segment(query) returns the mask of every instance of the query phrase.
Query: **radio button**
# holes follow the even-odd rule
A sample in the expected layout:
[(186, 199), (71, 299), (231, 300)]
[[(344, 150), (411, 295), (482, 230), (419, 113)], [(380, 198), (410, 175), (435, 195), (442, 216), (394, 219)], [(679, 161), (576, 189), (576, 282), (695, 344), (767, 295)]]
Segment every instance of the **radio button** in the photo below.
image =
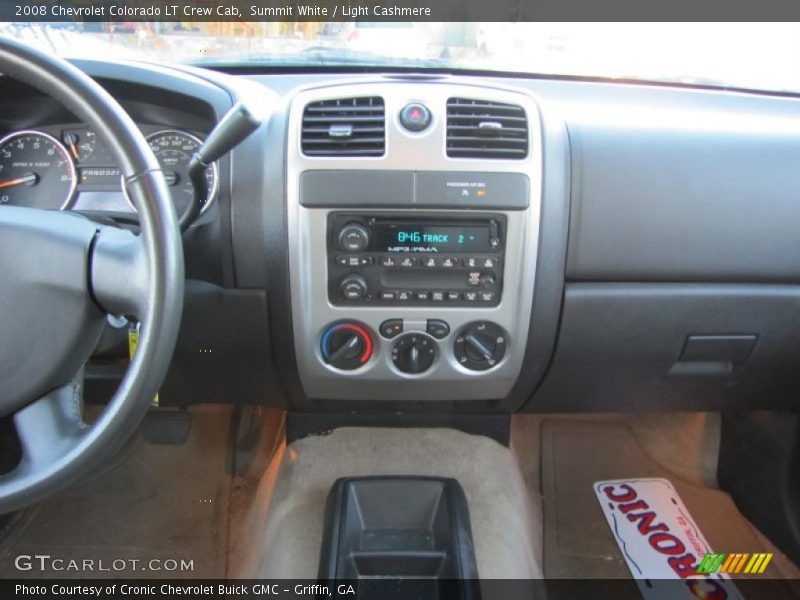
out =
[(427, 291), (417, 291), (415, 295), (417, 300), (422, 301), (426, 301), (429, 299), (430, 293)]
[(393, 291), (392, 291), (385, 290), (380, 293), (380, 299), (386, 301), (394, 300), (396, 296), (395, 292)]
[(396, 292), (396, 299), (399, 301), (410, 301), (412, 298), (412, 292), (408, 291), (400, 291)]
[(384, 267), (394, 267), (398, 265), (398, 261), (396, 257), (392, 256), (380, 256), (380, 265)]
[(421, 259), (421, 266), (428, 268), (435, 268), (440, 265), (435, 257), (426, 257)]
[(390, 319), (383, 322), (380, 326), (380, 332), (383, 337), (387, 339), (392, 339), (403, 332), (403, 319)]
[(463, 292), (463, 299), (468, 302), (474, 302), (478, 300), (478, 292), (472, 291), (467, 291)]
[(370, 256), (360, 256), (359, 258), (359, 262), (360, 266), (363, 266), (372, 265), (374, 261), (372, 257)]
[(446, 338), (450, 331), (449, 325), (445, 321), (438, 319), (428, 319), (426, 327), (426, 332), (433, 337), (440, 340)]
[(457, 291), (448, 291), (447, 294), (447, 300), (450, 301), (456, 301), (460, 300), (461, 297), (461, 293)]
[(415, 267), (417, 262), (415, 257), (405, 256), (399, 260), (399, 266), (405, 268)]
[(441, 259), (441, 268), (454, 268), (458, 266), (458, 259), (451, 257), (448, 257)]
[(467, 280), (467, 285), (473, 287), (479, 287), (481, 284), (481, 274), (478, 270), (473, 272), (469, 272)]
[(493, 302), (495, 298), (495, 293), (493, 292), (482, 292), (481, 291), (480, 296), (481, 301), (486, 302)]
[(355, 267), (360, 266), (367, 264), (371, 264), (368, 262), (364, 262), (365, 259), (369, 259), (369, 257), (354, 255), (346, 256), (348, 255), (340, 255), (336, 257), (336, 262), (338, 265)]
[(435, 302), (439, 302), (444, 301), (445, 297), (445, 292), (441, 291), (435, 291), (431, 293), (431, 299)]
[(494, 269), (498, 266), (499, 262), (498, 258), (490, 257), (484, 257), (480, 259), (482, 268), (489, 269)]
[(462, 260), (462, 265), (467, 268), (479, 268), (479, 259), (475, 257), (464, 257)]

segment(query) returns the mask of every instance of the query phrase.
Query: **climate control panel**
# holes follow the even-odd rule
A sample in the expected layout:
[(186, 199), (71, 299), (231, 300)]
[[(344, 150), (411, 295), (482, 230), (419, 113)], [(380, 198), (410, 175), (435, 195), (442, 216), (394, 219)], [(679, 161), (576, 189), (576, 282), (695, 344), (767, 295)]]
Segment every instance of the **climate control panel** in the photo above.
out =
[(369, 327), (357, 321), (342, 321), (331, 323), (320, 334), (320, 354), (323, 362), (335, 369), (343, 371), (352, 371), (368, 365), (373, 357), (377, 357), (376, 364), (384, 360), (400, 373), (411, 375), (422, 375), (434, 368), (439, 360), (452, 361), (461, 368), (470, 371), (485, 371), (496, 367), (506, 355), (507, 333), (496, 323), (485, 321), (470, 322), (459, 329), (456, 335), (451, 335), (451, 327), (444, 319), (386, 319), (378, 329), (378, 336), (373, 336)]
[(328, 225), (327, 256), (329, 301), (334, 305), (423, 306), (435, 305), (456, 306), (497, 306), (501, 299), (503, 285), (505, 217), (501, 215), (469, 220), (430, 217), (422, 218), (379, 216), (351, 213), (330, 213)]

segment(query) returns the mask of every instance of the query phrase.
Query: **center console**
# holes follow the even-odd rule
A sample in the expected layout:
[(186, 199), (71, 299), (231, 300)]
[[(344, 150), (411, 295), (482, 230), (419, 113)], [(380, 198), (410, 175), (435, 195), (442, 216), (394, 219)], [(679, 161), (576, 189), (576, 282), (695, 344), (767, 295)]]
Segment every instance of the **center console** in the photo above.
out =
[(370, 84), (335, 85), (302, 91), (294, 97), (290, 112), (287, 165), (289, 266), (295, 351), (301, 383), (308, 398), (335, 400), (484, 400), (505, 398), (520, 372), (527, 338), (535, 279), (538, 240), (542, 159), (538, 111), (529, 95), (508, 90), (440, 82), (383, 79)]

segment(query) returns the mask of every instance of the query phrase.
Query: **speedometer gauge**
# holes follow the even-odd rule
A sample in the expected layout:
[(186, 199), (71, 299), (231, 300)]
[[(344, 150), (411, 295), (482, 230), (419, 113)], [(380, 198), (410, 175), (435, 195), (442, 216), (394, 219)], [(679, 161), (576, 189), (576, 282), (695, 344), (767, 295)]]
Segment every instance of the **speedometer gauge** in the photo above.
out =
[(58, 140), (47, 134), (36, 131), (19, 131), (0, 139), (0, 205), (20, 206), (43, 209), (67, 209), (71, 204), (77, 184), (76, 169), (66, 149)]
[[(147, 140), (159, 163), (171, 192), (176, 211), (179, 216), (184, 214), (187, 210), (194, 198), (194, 190), (188, 175), (188, 169), (191, 158), (202, 144), (202, 140), (188, 133), (176, 130), (166, 130), (149, 135)], [(212, 164), (205, 170), (205, 177), (208, 193), (206, 202), (201, 208), (201, 214), (206, 211), (216, 196), (218, 185), (218, 170), (216, 164)]]

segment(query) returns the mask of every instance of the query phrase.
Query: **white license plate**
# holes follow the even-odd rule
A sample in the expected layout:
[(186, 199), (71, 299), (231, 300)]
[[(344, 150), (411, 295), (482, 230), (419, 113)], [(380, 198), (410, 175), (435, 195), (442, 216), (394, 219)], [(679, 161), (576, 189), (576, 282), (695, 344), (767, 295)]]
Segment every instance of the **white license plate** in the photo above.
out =
[(721, 592), (718, 596), (742, 600), (742, 596), (726, 574), (698, 574), (696, 570), (706, 554), (713, 551), (670, 482), (664, 478), (598, 481), (593, 486), (604, 514), (628, 567), (645, 600), (676, 600), (717, 596), (714, 592)]

